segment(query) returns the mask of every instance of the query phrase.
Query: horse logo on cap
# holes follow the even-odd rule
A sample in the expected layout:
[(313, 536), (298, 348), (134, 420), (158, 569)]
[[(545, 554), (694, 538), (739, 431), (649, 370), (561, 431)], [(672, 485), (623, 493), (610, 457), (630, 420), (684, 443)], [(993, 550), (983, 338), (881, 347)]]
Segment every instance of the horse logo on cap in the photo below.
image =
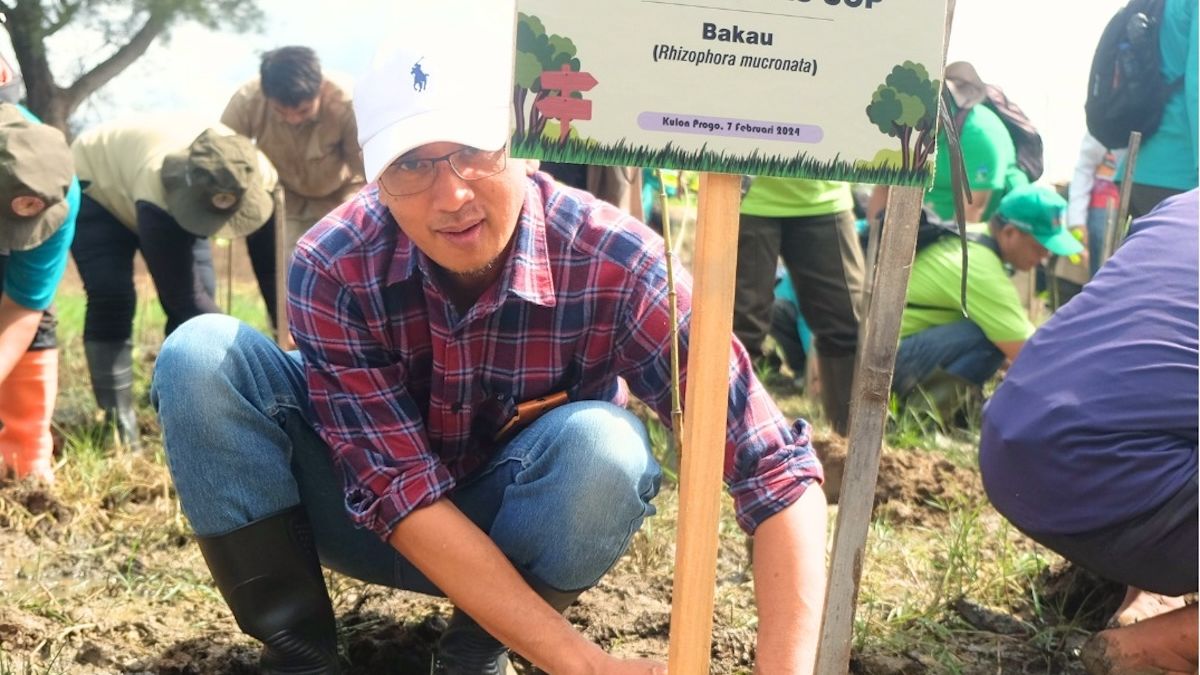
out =
[(421, 67), (422, 56), (412, 67), (410, 72), (413, 76), (413, 89), (419, 92), (424, 91), (426, 87), (428, 79), (428, 75)]

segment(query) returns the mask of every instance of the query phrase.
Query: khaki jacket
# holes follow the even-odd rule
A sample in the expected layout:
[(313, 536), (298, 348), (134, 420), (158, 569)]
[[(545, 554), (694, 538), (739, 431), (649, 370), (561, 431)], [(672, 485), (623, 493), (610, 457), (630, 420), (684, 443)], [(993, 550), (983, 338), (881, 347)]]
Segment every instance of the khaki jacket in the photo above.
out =
[(297, 126), (288, 125), (271, 108), (261, 90), (258, 78), (242, 86), (233, 96), (221, 117), (222, 123), (253, 140), (277, 168), (280, 181), (285, 188), (288, 213), (301, 209), (309, 201), (325, 202), (332, 208), (354, 194), (365, 182), (362, 156), (357, 137), (357, 127), (350, 96), (345, 89), (328, 79), (323, 82), (319, 96), (321, 105), (316, 119)]
[[(102, 206), (127, 227), (136, 231), (136, 201), (144, 201), (168, 211), (161, 175), (162, 162), (168, 154), (184, 151), (208, 127), (233, 136), (234, 131), (203, 116), (184, 114), (172, 114), (129, 118), (95, 127), (77, 137), (71, 147), (77, 175), (80, 181), (89, 183), (84, 192)], [(258, 152), (259, 168), (267, 192), (274, 190), (278, 180), (275, 169), (263, 153)]]

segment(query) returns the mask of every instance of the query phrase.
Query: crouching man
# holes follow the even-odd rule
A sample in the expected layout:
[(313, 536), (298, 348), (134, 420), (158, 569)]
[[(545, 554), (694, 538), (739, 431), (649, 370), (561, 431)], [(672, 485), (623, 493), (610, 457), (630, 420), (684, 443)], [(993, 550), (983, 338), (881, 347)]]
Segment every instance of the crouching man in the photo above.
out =
[[(438, 3), (434, 21), (414, 23), (355, 89), (358, 125), (370, 186), (320, 221), (300, 242), (289, 273), (289, 317), (299, 352), (285, 353), (260, 334), (228, 317), (197, 317), (170, 336), (159, 357), (153, 385), (169, 462), (182, 504), (218, 586), (242, 629), (265, 643), (261, 662), (268, 673), (338, 673), (333, 614), (320, 565), (369, 582), (449, 597), (456, 608), (437, 647), (434, 673), (504, 673), (509, 646), (548, 673), (664, 673), (662, 663), (611, 657), (572, 628), (560, 613), (610, 569), (653, 508), (660, 478), (642, 423), (623, 408), (629, 390), (670, 420), (668, 275), (662, 239), (627, 214), (577, 191), (564, 191), (531, 163), (507, 157), (511, 37), (489, 3)], [(759, 668), (768, 673), (811, 673), (824, 588), (825, 503), (805, 421), (787, 425), (758, 381), (743, 350), (732, 338), (725, 472), (741, 525), (756, 537), (754, 564), (760, 615)], [(680, 271), (683, 342), (686, 346), (691, 284)], [(429, 77), (426, 88), (413, 88), (410, 73), (418, 62)]]
[(997, 509), (1029, 536), (1074, 562), (1130, 587), (1125, 607), (1118, 611), (1117, 623), (1141, 622), (1097, 634), (1082, 653), (1091, 673), (1193, 673), (1197, 667), (1197, 611), (1178, 600), (1152, 596), (1179, 596), (1197, 591), (1198, 541), (1197, 473), (1198, 375), (1197, 190), (1169, 199), (1134, 225), (1131, 235), (1080, 294), (1052, 316), (1027, 345), (984, 410), (980, 462), (984, 486)]

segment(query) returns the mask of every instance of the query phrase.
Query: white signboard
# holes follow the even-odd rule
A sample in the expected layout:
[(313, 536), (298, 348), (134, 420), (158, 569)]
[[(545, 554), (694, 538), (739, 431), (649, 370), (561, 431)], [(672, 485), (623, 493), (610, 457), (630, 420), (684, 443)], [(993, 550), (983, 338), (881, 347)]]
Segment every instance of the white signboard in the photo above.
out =
[(513, 154), (519, 156), (558, 161), (921, 185), (929, 183), (942, 66), (946, 0), (572, 0), (517, 0)]

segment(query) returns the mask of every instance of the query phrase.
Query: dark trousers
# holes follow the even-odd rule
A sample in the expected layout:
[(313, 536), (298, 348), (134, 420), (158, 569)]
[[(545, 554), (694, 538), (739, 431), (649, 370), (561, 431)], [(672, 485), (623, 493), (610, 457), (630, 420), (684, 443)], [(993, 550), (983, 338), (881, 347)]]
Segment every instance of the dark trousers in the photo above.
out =
[(1134, 183), (1130, 192), (1130, 199), (1129, 214), (1132, 218), (1136, 219), (1147, 214), (1162, 201), (1170, 197), (1180, 194), (1185, 191), (1176, 189), (1159, 187)]
[(966, 318), (956, 322), (927, 329), (904, 338), (900, 342), (896, 356), (892, 390), (901, 395), (907, 395), (917, 388), (935, 371), (940, 369), (981, 387), (990, 378), (995, 374), (1004, 361), (1004, 355), (990, 340), (976, 324)]
[(1080, 565), (1105, 578), (1151, 592), (1174, 596), (1197, 592), (1197, 573), (1199, 541), (1198, 536), (1198, 507), (1200, 500), (1197, 480), (1193, 478), (1160, 506), (1129, 521), (1094, 531), (1069, 535), (1036, 533), (1020, 528), (1031, 538), (1073, 562)]
[(864, 262), (852, 215), (849, 211), (825, 215), (784, 218), (772, 218), (742, 215), (740, 219), (733, 330), (753, 358), (761, 356), (763, 342), (771, 327), (776, 267), (781, 256), (793, 281), (802, 313), (814, 333), (818, 354), (831, 357), (854, 356), (857, 346), (859, 323), (859, 305), (863, 290)]
[[(215, 276), (209, 240), (185, 232), (168, 214), (148, 204), (138, 203), (138, 231), (131, 231), (102, 206), (85, 194), (82, 198), (75, 237), (70, 250), (82, 278), (87, 296), (84, 339), (90, 342), (120, 342), (130, 339), (137, 301), (134, 280), (134, 255), (141, 250), (167, 318), (166, 333), (170, 334), (186, 320), (200, 314), (221, 312), (215, 302)], [(274, 223), (269, 223), (246, 238), (252, 265), (271, 318), (275, 317)]]

